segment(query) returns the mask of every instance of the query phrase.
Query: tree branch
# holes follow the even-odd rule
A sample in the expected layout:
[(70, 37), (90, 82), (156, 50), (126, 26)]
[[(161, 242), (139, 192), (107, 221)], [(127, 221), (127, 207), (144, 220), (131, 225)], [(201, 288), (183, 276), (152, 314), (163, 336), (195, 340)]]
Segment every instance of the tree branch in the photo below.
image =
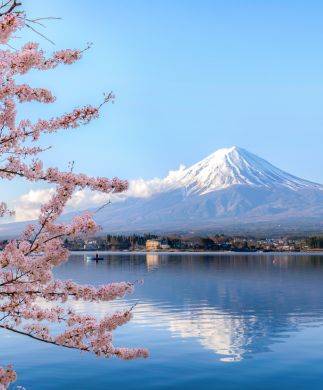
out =
[(2, 325), (0, 325), (0, 328), (8, 330), (18, 334), (26, 336), (38, 341), (40, 341), (54, 345), (67, 348), (81, 350), (81, 351), (90, 352), (89, 348), (83, 348), (75, 347), (63, 344), (59, 344), (54, 341), (50, 340), (43, 339), (30, 333), (26, 332), (10, 327)]
[[(12, 3), (8, 9), (1, 13), (0, 12), (0, 17), (13, 12), (15, 8), (21, 6), (22, 4), (21, 2), (17, 2), (17, 0), (8, 0), (7, 2), (0, 7), (0, 9), (2, 9), (8, 6), (9, 6), (10, 3)], [(19, 13), (19, 11), (14, 11), (17, 12)]]

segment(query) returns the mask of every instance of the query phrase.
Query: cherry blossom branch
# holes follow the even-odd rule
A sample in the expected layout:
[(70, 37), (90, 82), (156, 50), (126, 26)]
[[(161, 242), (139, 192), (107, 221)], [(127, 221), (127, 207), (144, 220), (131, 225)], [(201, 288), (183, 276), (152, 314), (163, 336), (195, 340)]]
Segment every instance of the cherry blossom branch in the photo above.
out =
[(29, 337), (35, 340), (47, 343), (58, 346), (73, 349), (77, 349), (88, 352), (90, 351), (89, 348), (80, 348), (62, 344), (59, 344), (54, 341), (50, 340), (47, 340), (36, 336), (30, 333), (26, 332), (0, 324), (0, 328), (22, 335)]
[[(28, 225), (21, 236), (16, 240), (10, 241), (0, 253), (0, 328), (55, 345), (92, 352), (99, 356), (115, 356), (125, 359), (148, 357), (148, 351), (140, 348), (115, 348), (112, 343), (112, 331), (130, 321), (135, 304), (129, 310), (108, 315), (99, 320), (87, 314), (81, 315), (65, 309), (63, 303), (70, 299), (92, 302), (105, 302), (114, 300), (132, 292), (135, 284), (127, 282), (113, 283), (97, 287), (78, 284), (72, 281), (63, 281), (55, 279), (53, 271), (55, 267), (67, 261), (71, 253), (62, 245), (65, 237), (86, 237), (94, 235), (100, 230), (93, 218), (93, 214), (88, 213), (75, 217), (68, 223), (58, 223), (59, 218), (76, 190), (87, 189), (104, 193), (119, 193), (127, 189), (128, 183), (117, 178), (110, 179), (99, 177), (95, 178), (73, 172), (73, 164), (68, 172), (63, 172), (54, 167), (44, 168), (39, 156), (43, 149), (38, 146), (30, 146), (30, 142), (36, 142), (45, 134), (54, 133), (61, 129), (73, 129), (89, 123), (98, 117), (102, 107), (115, 98), (112, 93), (107, 94), (98, 106), (87, 105), (81, 108), (76, 108), (69, 113), (48, 119), (40, 119), (33, 124), (28, 118), (17, 121), (17, 114), (20, 103), (35, 101), (41, 103), (51, 103), (56, 100), (51, 92), (43, 88), (34, 88), (27, 84), (16, 84), (16, 77), (24, 75), (33, 70), (50, 70), (61, 64), (69, 65), (80, 59), (83, 53), (90, 45), (82, 50), (69, 49), (57, 51), (47, 58), (37, 43), (30, 42), (25, 44), (19, 49), (13, 51), (9, 44), (10, 38), (18, 31), (25, 27), (34, 29), (30, 24), (42, 25), (41, 20), (47, 18), (28, 19), (23, 11), (17, 10), (21, 3), (16, 0), (9, 0), (0, 5), (0, 45), (7, 45), (0, 52), (0, 180), (10, 180), (20, 177), (32, 182), (43, 181), (56, 184), (56, 189), (50, 200), (42, 206), (37, 223), (33, 225)], [(0, 368), (0, 388), (7, 388), (16, 378), (15, 372), (9, 367)], [(49, 324), (60, 323), (66, 328), (62, 333), (54, 337), (50, 336)], [(4, 202), (0, 203), (0, 217), (11, 214)], [(39, 300), (55, 304), (50, 310), (37, 304)]]
[(22, 3), (21, 2), (17, 2), (17, 0), (8, 0), (5, 4), (1, 5), (0, 8), (1, 9), (6, 7), (11, 3), (10, 7), (6, 10), (0, 13), (0, 17), (13, 12), (15, 9), (16, 8), (22, 5)]

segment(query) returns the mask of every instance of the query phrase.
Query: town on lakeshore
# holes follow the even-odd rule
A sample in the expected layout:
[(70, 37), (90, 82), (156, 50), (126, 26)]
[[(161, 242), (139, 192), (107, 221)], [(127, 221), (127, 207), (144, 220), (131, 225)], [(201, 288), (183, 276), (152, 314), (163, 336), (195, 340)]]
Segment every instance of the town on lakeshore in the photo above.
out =
[[(151, 234), (135, 235), (109, 235), (84, 239), (79, 238), (74, 240), (66, 239), (64, 243), (65, 247), (73, 251), (154, 251), (163, 252), (208, 251), (212, 252), (221, 251), (244, 252), (304, 252), (323, 251), (323, 236), (301, 237), (260, 238), (253, 237), (235, 236), (220, 234), (201, 236), (190, 236), (172, 235), (162, 236)], [(0, 243), (0, 250), (7, 244), (7, 240), (3, 240)]]

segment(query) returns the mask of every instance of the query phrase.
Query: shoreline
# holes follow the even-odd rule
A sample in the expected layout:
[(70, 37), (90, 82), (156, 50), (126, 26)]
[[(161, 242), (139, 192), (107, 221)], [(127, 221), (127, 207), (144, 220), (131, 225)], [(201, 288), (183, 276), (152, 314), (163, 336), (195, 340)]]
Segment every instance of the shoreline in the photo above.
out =
[(187, 254), (192, 255), (197, 255), (201, 254), (206, 255), (235, 255), (233, 254), (241, 255), (266, 256), (271, 255), (269, 256), (297, 255), (295, 256), (304, 255), (323, 255), (323, 250), (319, 251), (301, 251), (297, 252), (289, 251), (291, 252), (285, 251), (278, 252), (270, 251), (272, 252), (240, 251), (242, 252), (236, 251), (144, 251), (146, 250), (138, 251), (116, 251), (94, 250), (71, 250), (70, 253), (73, 254), (91, 254), (96, 253), (108, 255), (110, 254), (114, 255), (115, 254), (131, 255), (135, 254), (142, 255), (179, 255), (183, 255)]

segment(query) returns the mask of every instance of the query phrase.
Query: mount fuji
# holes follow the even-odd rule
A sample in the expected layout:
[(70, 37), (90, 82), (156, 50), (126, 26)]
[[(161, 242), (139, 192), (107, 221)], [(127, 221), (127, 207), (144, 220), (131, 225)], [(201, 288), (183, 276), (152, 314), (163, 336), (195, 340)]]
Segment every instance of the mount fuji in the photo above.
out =
[[(304, 233), (314, 233), (323, 232), (323, 185), (304, 180), (282, 171), (263, 159), (239, 147), (232, 147), (219, 150), (190, 167), (171, 171), (164, 179), (155, 179), (141, 183), (147, 190), (144, 197), (142, 193), (135, 195), (131, 181), (129, 191), (120, 202), (112, 198), (112, 202), (95, 215), (95, 219), (102, 227), (104, 232), (117, 233), (143, 233), (147, 232), (166, 233), (196, 233), (219, 232), (236, 234), (243, 233), (261, 234)], [(20, 222), (0, 226), (0, 236), (15, 235), (27, 224)], [(68, 220), (74, 213), (63, 215), (62, 220)]]
[(144, 198), (128, 197), (125, 201), (110, 204), (97, 215), (97, 222), (102, 226), (104, 231), (116, 232), (191, 232), (220, 230), (225, 231), (255, 231), (265, 230), (312, 231), (323, 230), (323, 185), (304, 180), (282, 171), (263, 159), (239, 147), (232, 147), (219, 150), (192, 166), (173, 171), (166, 177), (158, 181), (158, 190)]

